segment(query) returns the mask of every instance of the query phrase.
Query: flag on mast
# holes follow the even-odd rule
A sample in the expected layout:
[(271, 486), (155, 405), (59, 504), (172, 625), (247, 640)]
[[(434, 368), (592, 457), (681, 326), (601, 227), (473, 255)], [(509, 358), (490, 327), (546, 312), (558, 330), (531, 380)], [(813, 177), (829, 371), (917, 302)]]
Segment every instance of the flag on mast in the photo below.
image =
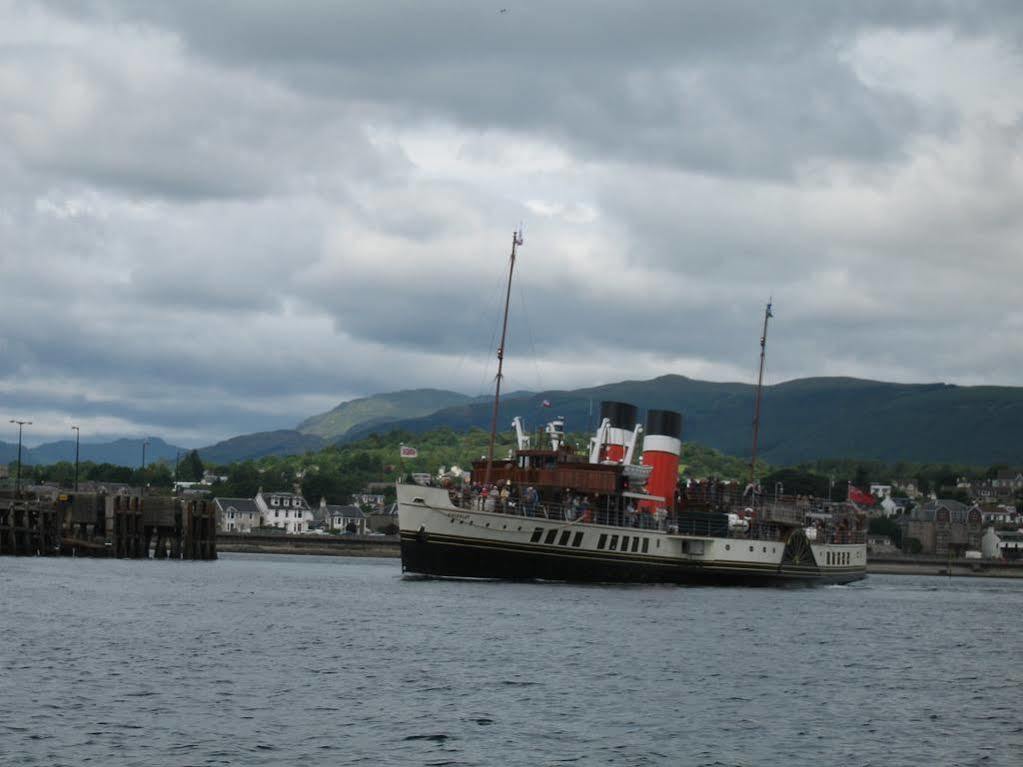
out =
[(848, 500), (859, 505), (873, 506), (875, 502), (875, 498), (869, 493), (863, 491), (850, 483), (848, 486), (847, 495), (847, 500)]

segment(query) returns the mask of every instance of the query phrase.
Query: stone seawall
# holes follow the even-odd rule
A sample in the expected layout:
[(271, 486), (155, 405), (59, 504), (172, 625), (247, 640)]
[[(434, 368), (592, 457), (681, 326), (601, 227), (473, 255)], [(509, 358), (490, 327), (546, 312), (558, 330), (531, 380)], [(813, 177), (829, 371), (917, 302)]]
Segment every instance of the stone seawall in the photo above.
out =
[(1011, 562), (999, 560), (983, 560), (949, 559), (937, 557), (918, 557), (902, 556), (872, 557), (868, 556), (867, 572), (876, 574), (917, 575), (935, 575), (948, 577), (951, 571), (951, 577), (987, 577), (1018, 578), (1023, 577), (1023, 562)]
[(382, 536), (284, 535), (228, 534), (220, 533), (217, 537), (218, 550), (224, 552), (290, 554), (341, 556), (386, 557), (400, 557), (398, 536)]

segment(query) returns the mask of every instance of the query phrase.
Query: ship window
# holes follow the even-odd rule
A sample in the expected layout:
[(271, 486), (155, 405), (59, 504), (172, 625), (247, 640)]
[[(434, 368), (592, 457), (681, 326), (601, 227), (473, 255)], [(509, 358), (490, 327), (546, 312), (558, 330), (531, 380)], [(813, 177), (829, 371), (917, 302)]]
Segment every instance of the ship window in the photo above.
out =
[(660, 539), (657, 539), (656, 542), (656, 547), (660, 548)]
[(730, 550), (730, 544), (725, 544), (725, 550)]
[(750, 545), (749, 547), (749, 551), (752, 552), (754, 551), (754, 546)]
[(638, 551), (640, 541), (639, 537), (634, 537), (632, 541), (632, 546), (631, 551), (634, 553)]
[(644, 537), (642, 547), (642, 552), (644, 553), (648, 553), (649, 547), (649, 539)]
[(565, 529), (567, 530), (563, 530), (560, 538), (557, 544), (562, 546), (567, 545), (571, 534), (571, 530)]
[(616, 550), (618, 542), (618, 535), (612, 535), (609, 542), (608, 549), (612, 551)]
[(607, 541), (607, 534), (600, 534), (597, 545), (597, 548), (601, 550), (605, 548)]
[(583, 537), (583, 532), (579, 531), (575, 533), (572, 542), (572, 547), (580, 547)]
[(557, 529), (550, 529), (547, 533), (544, 542), (546, 544), (553, 544), (557, 535)]
[(543, 528), (536, 527), (533, 532), (530, 540), (534, 543), (539, 541), (543, 533)]
[(627, 552), (629, 548), (629, 540), (630, 540), (629, 536), (622, 536), (621, 542), (621, 546), (620, 551)]

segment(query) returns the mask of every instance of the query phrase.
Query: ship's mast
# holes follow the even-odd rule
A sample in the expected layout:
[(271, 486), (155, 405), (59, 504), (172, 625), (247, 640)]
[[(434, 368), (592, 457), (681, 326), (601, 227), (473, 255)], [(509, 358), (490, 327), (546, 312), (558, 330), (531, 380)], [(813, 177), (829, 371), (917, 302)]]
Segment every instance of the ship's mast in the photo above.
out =
[(766, 304), (762, 334), (760, 341), (761, 350), (755, 403), (750, 471), (750, 486), (756, 488), (756, 465), (759, 430), (764, 369), (765, 365), (766, 345), (769, 319), (773, 317), (771, 300)]
[(498, 364), (495, 393), (484, 483), (484, 487), (489, 486), (490, 482), (496, 434), (501, 384), (503, 373), (503, 363), (509, 308), (511, 287), (517, 247), (523, 244), (522, 232), (520, 227), (513, 235), (503, 320), (501, 339), (497, 352)]

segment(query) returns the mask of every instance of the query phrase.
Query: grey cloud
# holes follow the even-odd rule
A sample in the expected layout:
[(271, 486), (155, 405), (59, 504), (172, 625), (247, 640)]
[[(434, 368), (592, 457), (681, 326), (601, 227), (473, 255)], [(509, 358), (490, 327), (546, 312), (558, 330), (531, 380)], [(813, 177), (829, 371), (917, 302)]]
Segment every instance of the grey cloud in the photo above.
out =
[(208, 58), (234, 66), (266, 66), (290, 86), (326, 98), (355, 99), (382, 104), (411, 120), (440, 113), (466, 125), (542, 131), (597, 158), (616, 157), (632, 162), (670, 163), (695, 170), (749, 176), (786, 177), (810, 157), (886, 161), (897, 158), (908, 136), (919, 131), (947, 131), (955, 127), (949, 114), (926, 112), (903, 95), (872, 90), (857, 79), (841, 56), (859, 32), (885, 28), (926, 29), (946, 25), (970, 35), (1020, 21), (1018, 8), (954, 3), (863, 3), (848, 7), (823, 7), (818, 3), (788, 4), (784, 12), (766, 3), (641, 3), (626, 7), (588, 3), (522, 3), (503, 16), (488, 6), (441, 3), (430, 4), (306, 3), (297, 10), (272, 3), (183, 3), (169, 5), (103, 4), (106, 15), (131, 17), (175, 32)]
[[(602, 4), (522, 5), (503, 16), (477, 5), (100, 3), (44, 5), (32, 24), (54, 32), (0, 49), (0, 269), (0, 299), (14, 321), (0, 329), (0, 387), (10, 407), (112, 419), (208, 442), (237, 433), (287, 426), (343, 397), (426, 384), (477, 393), (489, 387), (511, 225), (525, 219), (528, 233), (512, 298), (508, 374), (512, 387), (570, 386), (671, 372), (720, 371), (743, 379), (754, 370), (763, 301), (777, 299), (769, 362), (771, 376), (847, 373), (908, 379), (1015, 382), (1023, 366), (1016, 293), (1022, 178), (1018, 169), (1020, 127), (965, 113), (951, 97), (927, 102), (912, 91), (861, 81), (848, 57), (856, 36), (883, 28), (905, 37), (948, 28), (1017, 57), (1020, 11), (1015, 5), (940, 3), (775, 6), (763, 3), (634, 5), (628, 14)], [(515, 148), (544, 150), (518, 168)], [(23, 88), (36, 76), (49, 87)]]

